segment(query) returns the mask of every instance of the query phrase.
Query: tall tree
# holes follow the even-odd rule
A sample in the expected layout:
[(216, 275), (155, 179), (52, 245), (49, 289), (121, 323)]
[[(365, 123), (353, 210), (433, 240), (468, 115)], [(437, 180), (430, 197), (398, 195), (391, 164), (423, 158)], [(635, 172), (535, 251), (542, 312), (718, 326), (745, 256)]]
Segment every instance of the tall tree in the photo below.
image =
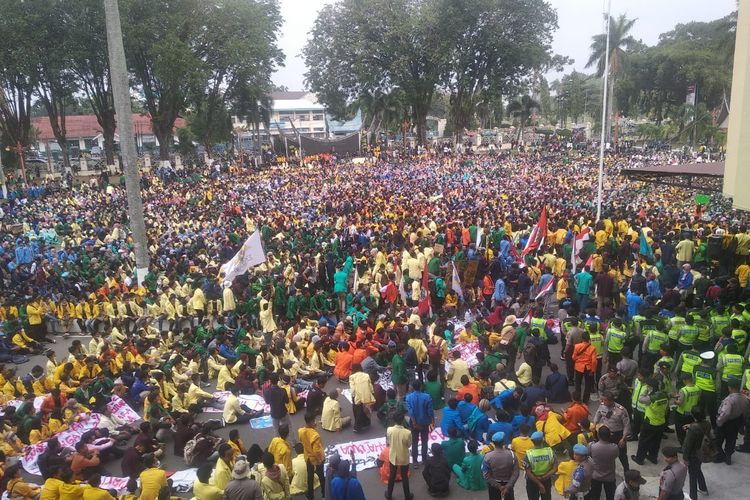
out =
[(36, 84), (33, 51), (27, 41), (27, 36), (34, 28), (31, 22), (31, 5), (15, 0), (0, 0), (0, 38), (4, 47), (0, 52), (0, 129), (5, 137), (6, 142), (13, 144), (17, 149), (20, 165), (24, 167), (23, 152), (30, 142), (31, 134), (31, 116), (32, 100)]
[[(74, 38), (68, 37), (65, 24), (61, 22), (65, 15), (65, 10), (70, 7), (59, 2), (48, 3), (42, 0), (34, 2), (37, 4), (31, 15), (31, 19), (35, 28), (32, 33), (32, 38), (28, 41), (33, 51), (33, 60), (36, 64), (35, 73), (36, 93), (46, 112), (56, 141), (61, 150), (64, 170), (68, 172), (71, 166), (68, 151), (66, 121), (67, 112), (71, 105), (73, 95), (77, 90), (77, 82), (74, 72), (70, 69), (71, 53), (76, 50)], [(49, 39), (58, 40), (55, 44), (48, 44)]]
[(321, 9), (303, 52), (309, 70), (305, 75), (307, 85), (329, 109), (336, 118), (345, 116), (350, 105), (364, 95), (387, 95), (396, 89), (402, 91), (420, 144), (426, 141), (426, 120), (432, 98), (442, 73), (447, 52), (446, 41), (440, 29), (440, 14), (437, 2), (425, 0), (344, 0)]
[(508, 104), (507, 109), (508, 114), (516, 119), (518, 127), (517, 136), (517, 141), (520, 142), (526, 127), (529, 124), (534, 113), (540, 109), (540, 104), (528, 95), (524, 95), (512, 101)]
[(88, 100), (102, 132), (104, 143), (105, 158), (107, 165), (114, 165), (115, 149), (116, 118), (111, 87), (103, 2), (99, 0), (66, 0), (60, 16), (60, 22), (66, 33), (67, 47), (71, 70), (74, 74), (80, 88)]
[(159, 143), (160, 160), (168, 161), (173, 138), (173, 130), (176, 119), (186, 108), (191, 94), (202, 90), (207, 79), (208, 70), (196, 52), (197, 43), (206, 22), (206, 7), (211, 3), (198, 0), (127, 0), (120, 3), (128, 64), (138, 91), (142, 94), (151, 118), (152, 130)]
[(441, 35), (448, 40), (448, 59), (443, 72), (444, 81), (451, 94), (451, 102), (454, 131), (458, 138), (474, 115), (478, 102), (509, 93), (521, 84), (523, 78), (553, 62), (551, 51), (552, 32), (557, 26), (557, 14), (545, 0), (466, 0), (459, 2), (452, 0), (441, 0), (439, 10), (441, 17)]
[[(612, 118), (616, 113), (616, 103), (614, 97), (614, 90), (617, 79), (622, 73), (627, 63), (628, 51), (638, 46), (639, 42), (629, 34), (637, 19), (627, 19), (624, 14), (616, 18), (609, 17), (609, 57), (608, 80), (608, 104), (606, 129), (608, 138), (609, 136)], [(592, 37), (591, 50), (591, 55), (585, 67), (597, 66), (597, 76), (603, 76), (605, 71), (605, 62), (607, 50), (607, 34), (599, 34)]]

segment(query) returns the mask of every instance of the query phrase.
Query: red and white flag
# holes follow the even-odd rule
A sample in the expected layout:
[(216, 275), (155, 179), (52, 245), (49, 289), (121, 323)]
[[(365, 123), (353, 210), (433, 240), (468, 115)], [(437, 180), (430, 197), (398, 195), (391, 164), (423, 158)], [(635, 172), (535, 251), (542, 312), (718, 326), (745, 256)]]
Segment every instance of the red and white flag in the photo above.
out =
[(431, 314), (431, 298), (429, 288), (429, 277), (426, 263), (423, 269), (423, 274), (421, 288), (421, 296), (418, 305), (418, 311), (420, 315)]
[(513, 242), (511, 242), (510, 249), (510, 253), (516, 263), (520, 264), (522, 268), (525, 265), (524, 260), (518, 252)]
[(546, 284), (540, 289), (534, 300), (538, 300), (549, 292), (553, 287), (555, 280), (554, 278), (548, 280)]
[(571, 261), (572, 259), (572, 271), (574, 275), (576, 273), (579, 257), (580, 252), (587, 241), (591, 240), (591, 230), (589, 227), (585, 227), (581, 232), (575, 233), (573, 240)]
[(537, 250), (544, 244), (547, 234), (547, 216), (546, 205), (540, 215), (539, 220), (532, 230), (525, 247), (522, 252), (522, 256), (526, 256), (530, 252)]

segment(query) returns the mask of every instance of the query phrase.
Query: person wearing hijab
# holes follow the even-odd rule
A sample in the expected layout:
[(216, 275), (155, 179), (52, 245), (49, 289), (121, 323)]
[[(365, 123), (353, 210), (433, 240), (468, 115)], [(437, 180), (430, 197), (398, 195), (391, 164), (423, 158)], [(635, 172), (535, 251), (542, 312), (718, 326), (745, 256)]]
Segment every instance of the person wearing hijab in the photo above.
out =
[(365, 500), (366, 498), (361, 484), (357, 478), (350, 475), (350, 464), (349, 460), (341, 460), (338, 464), (335, 477), (331, 481), (331, 496), (332, 500)]
[(428, 489), (428, 493), (434, 497), (440, 497), (447, 496), (450, 491), (451, 468), (447, 461), (440, 443), (432, 443), (430, 450), (431, 454), (424, 462), (424, 468), (422, 474)]

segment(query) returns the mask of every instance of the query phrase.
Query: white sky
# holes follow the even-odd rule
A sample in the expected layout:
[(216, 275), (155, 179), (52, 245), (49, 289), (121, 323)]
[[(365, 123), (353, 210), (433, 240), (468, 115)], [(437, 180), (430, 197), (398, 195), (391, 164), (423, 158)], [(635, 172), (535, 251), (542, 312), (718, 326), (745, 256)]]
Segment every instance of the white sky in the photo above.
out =
[[(736, 9), (736, 0), (612, 0), (612, 17), (623, 13), (630, 18), (638, 18), (631, 34), (648, 45), (656, 44), (660, 34), (673, 28), (676, 24), (694, 21), (707, 21), (721, 18)], [(606, 0), (547, 0), (557, 10), (559, 27), (554, 35), (553, 48), (555, 52), (573, 58), (575, 62), (572, 68), (583, 71), (589, 55), (589, 47), (592, 35), (603, 32), (603, 16)], [(333, 3), (334, 0), (281, 0), (281, 13), (285, 21), (280, 39), (280, 47), (286, 55), (286, 66), (275, 73), (273, 77), (274, 84), (287, 86), (291, 91), (304, 89), (303, 75), (306, 70), (301, 53), (318, 12), (323, 5)]]

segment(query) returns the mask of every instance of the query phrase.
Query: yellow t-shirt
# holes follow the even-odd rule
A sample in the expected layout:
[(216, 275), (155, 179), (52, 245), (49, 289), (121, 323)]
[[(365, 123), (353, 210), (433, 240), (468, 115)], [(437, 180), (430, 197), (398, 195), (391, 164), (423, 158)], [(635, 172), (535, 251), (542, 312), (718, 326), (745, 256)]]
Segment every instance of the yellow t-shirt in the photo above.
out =
[(511, 444), (511, 449), (514, 453), (518, 461), (519, 467), (523, 468), (524, 459), (528, 450), (534, 447), (533, 441), (527, 436), (519, 436), (512, 439)]
[(748, 281), (748, 277), (750, 276), (750, 268), (747, 264), (743, 264), (736, 268), (736, 273), (735, 273), (738, 278), (739, 283), (740, 287), (744, 289), (747, 285)]
[(167, 485), (166, 474), (164, 470), (152, 467), (143, 471), (140, 475), (141, 487), (141, 494), (138, 500), (156, 500), (162, 487)]
[(555, 489), (560, 495), (564, 495), (565, 490), (571, 486), (573, 474), (578, 464), (573, 460), (567, 460), (559, 464), (557, 471), (557, 477), (554, 484)]

